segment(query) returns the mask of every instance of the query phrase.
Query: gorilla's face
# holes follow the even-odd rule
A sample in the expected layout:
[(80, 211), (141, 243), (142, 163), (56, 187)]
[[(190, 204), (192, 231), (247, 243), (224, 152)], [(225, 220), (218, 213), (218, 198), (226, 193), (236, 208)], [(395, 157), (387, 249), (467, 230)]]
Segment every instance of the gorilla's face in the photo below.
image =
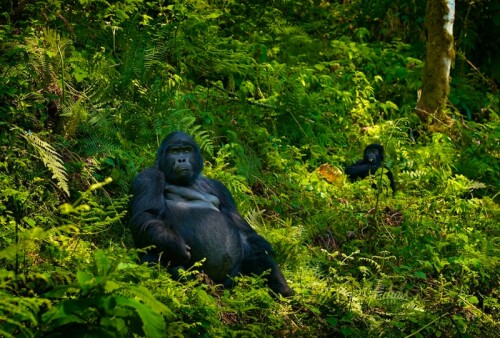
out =
[(171, 169), (171, 173), (173, 173), (175, 182), (171, 182), (174, 183), (179, 184), (179, 182), (183, 182), (188, 183), (191, 179), (195, 173), (194, 168), (195, 160), (194, 151), (192, 147), (188, 145), (174, 145), (167, 148), (165, 156), (165, 160), (168, 164)]
[(181, 132), (173, 132), (161, 143), (157, 156), (157, 163), (160, 169), (165, 175), (167, 181), (172, 184), (185, 186), (194, 182), (201, 172), (203, 165), (203, 161), (198, 146), (190, 136)]
[(377, 150), (376, 149), (372, 149), (372, 150), (366, 152), (365, 155), (365, 161), (366, 161), (372, 164), (376, 164), (378, 160), (379, 156), (379, 154)]
[(371, 144), (365, 148), (364, 155), (364, 160), (368, 165), (368, 163), (373, 165), (377, 164), (378, 165), (382, 163), (383, 159), (383, 148), (381, 145), (377, 144)]

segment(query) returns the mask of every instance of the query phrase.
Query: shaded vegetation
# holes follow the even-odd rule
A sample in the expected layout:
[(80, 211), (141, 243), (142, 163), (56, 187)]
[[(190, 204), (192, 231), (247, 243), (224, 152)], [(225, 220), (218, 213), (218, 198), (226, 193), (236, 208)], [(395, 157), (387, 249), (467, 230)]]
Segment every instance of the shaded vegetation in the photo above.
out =
[[(111, 1), (61, 0), (47, 1), (25, 0), (1, 2), (0, 32), (0, 224), (0, 336), (15, 337), (76, 335), (92, 337), (167, 336), (245, 337), (416, 336), (494, 337), (499, 330), (500, 182), (499, 7), (495, 1), (458, 1), (455, 27), (456, 55), (446, 112), (455, 122), (449, 133), (429, 133), (414, 112), (421, 83), (424, 52), (424, 1), (331, 1), (145, 0)], [(205, 175), (222, 181), (231, 191), (250, 224), (272, 244), (283, 272), (297, 295), (287, 300), (271, 296), (261, 276), (241, 277), (233, 290), (223, 290), (193, 268), (186, 282), (173, 281), (164, 269), (139, 265), (128, 227), (129, 184), (138, 171), (152, 164), (159, 142), (172, 130), (182, 130), (193, 135), (205, 154)], [(360, 157), (366, 144), (382, 143), (386, 153), (385, 164), (394, 174), (398, 191), (393, 197), (381, 170), (376, 173), (377, 190), (370, 179), (349, 183), (342, 171)]]

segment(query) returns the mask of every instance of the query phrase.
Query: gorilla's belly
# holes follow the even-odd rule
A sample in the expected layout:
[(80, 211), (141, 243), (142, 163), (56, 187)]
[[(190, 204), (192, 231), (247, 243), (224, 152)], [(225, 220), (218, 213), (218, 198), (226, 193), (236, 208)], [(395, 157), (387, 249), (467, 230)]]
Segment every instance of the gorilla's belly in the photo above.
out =
[(233, 275), (241, 263), (243, 250), (241, 238), (239, 233), (228, 221), (224, 215), (219, 212), (212, 209), (191, 209), (190, 211), (184, 212), (177, 212), (175, 223), (175, 229), (184, 239), (186, 243), (191, 249), (191, 264), (205, 259), (203, 266), (203, 271), (215, 281), (220, 282), (224, 280), (228, 275)]

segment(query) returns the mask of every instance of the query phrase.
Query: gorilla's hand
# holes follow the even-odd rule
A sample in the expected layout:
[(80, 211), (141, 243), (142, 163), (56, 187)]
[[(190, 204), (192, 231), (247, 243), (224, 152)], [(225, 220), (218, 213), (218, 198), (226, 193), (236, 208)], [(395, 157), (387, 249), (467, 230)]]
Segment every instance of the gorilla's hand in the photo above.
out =
[(179, 236), (179, 240), (174, 246), (172, 243), (166, 246), (164, 251), (170, 256), (171, 256), (170, 261), (177, 264), (183, 264), (188, 262), (191, 258), (191, 247), (185, 243), (185, 241), (180, 237)]
[(171, 231), (165, 232), (157, 233), (157, 237), (152, 239), (155, 244), (156, 248), (158, 252), (164, 252), (165, 258), (169, 261), (176, 265), (180, 265), (189, 262), (191, 258), (191, 248), (185, 241), (182, 237)]
[(184, 246), (184, 250), (187, 257), (188, 262), (191, 258), (191, 247), (189, 245), (185, 244)]

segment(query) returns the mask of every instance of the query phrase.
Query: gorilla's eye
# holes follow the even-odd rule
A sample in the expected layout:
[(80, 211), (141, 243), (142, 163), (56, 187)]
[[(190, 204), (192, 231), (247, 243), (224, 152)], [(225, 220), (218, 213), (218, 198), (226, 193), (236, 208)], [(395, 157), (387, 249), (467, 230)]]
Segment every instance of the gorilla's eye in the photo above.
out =
[(188, 146), (183, 147), (169, 148), (167, 153), (170, 154), (175, 155), (184, 154), (188, 154), (193, 152), (193, 148)]

